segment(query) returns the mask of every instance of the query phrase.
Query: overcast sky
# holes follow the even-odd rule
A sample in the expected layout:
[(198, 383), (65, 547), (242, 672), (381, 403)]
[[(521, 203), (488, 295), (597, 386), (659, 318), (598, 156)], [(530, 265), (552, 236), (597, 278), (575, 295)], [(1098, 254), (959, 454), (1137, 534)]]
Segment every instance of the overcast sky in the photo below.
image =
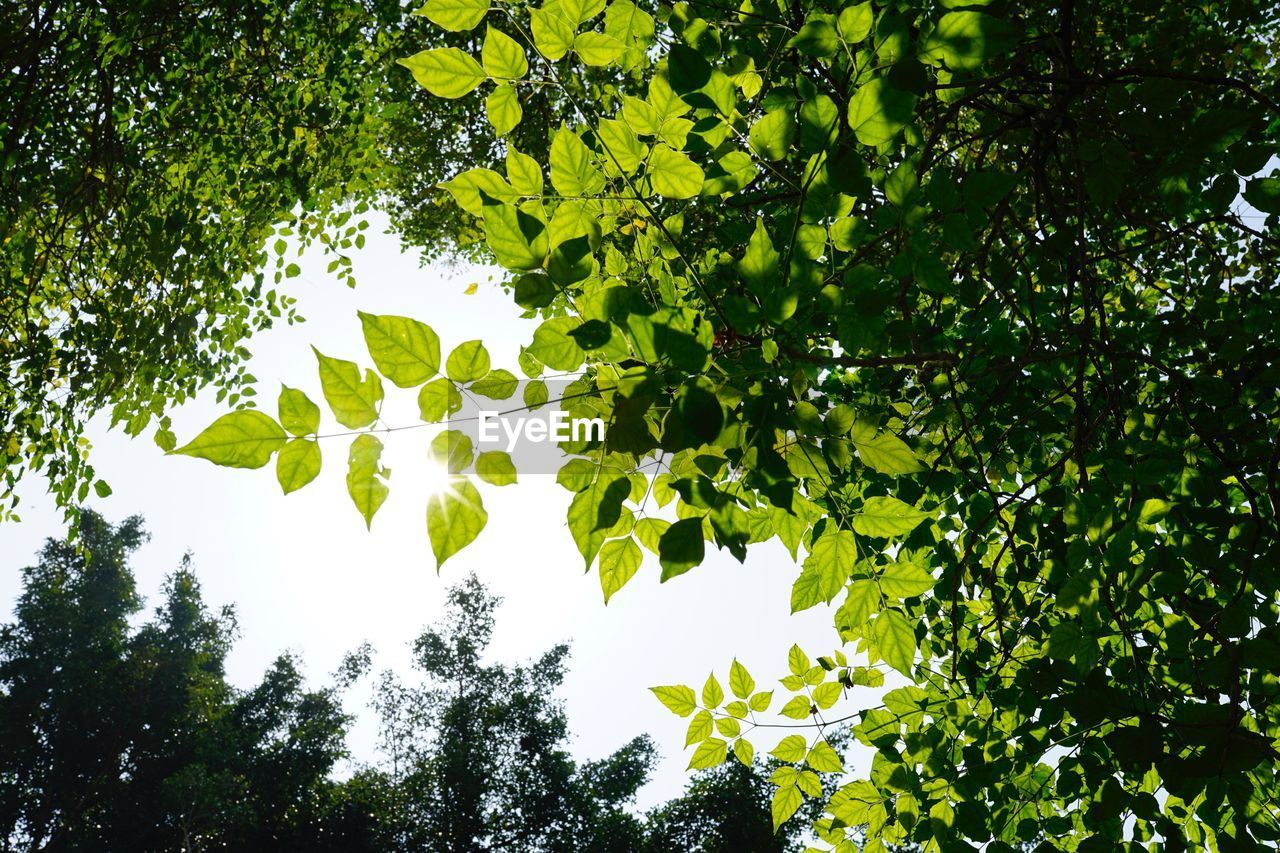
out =
[[(440, 614), (445, 587), (472, 570), (504, 600), (490, 657), (507, 661), (528, 659), (562, 640), (572, 643), (570, 671), (562, 692), (578, 759), (600, 758), (642, 731), (654, 736), (663, 760), (641, 798), (642, 807), (678, 794), (685, 781), (684, 722), (663, 708), (645, 688), (659, 683), (701, 684), (713, 666), (727, 684), (727, 664), (736, 655), (761, 682), (786, 674), (785, 650), (796, 641), (812, 655), (828, 653), (835, 638), (827, 606), (788, 616), (789, 589), (798, 569), (780, 544), (753, 546), (745, 566), (709, 545), (705, 565), (660, 586), (656, 558), (646, 552), (644, 567), (606, 608), (595, 571), (587, 575), (564, 522), (569, 496), (550, 476), (524, 477), (517, 486), (482, 488), (490, 522), (477, 542), (450, 560), (438, 577), (426, 537), (423, 471), (429, 429), (387, 435), (384, 462), (392, 469), (391, 492), (369, 532), (345, 493), (346, 438), (324, 439), (324, 468), (316, 483), (282, 497), (271, 466), (257, 471), (227, 470), (197, 459), (164, 456), (148, 434), (134, 441), (95, 420), (90, 430), (94, 464), (115, 494), (89, 503), (111, 521), (141, 513), (153, 536), (133, 560), (140, 590), (154, 608), (162, 578), (190, 551), (209, 606), (234, 603), (242, 632), (227, 665), (232, 682), (247, 687), (286, 648), (301, 655), (313, 684), (326, 683), (344, 653), (368, 640), (376, 649), (375, 668), (409, 672), (409, 642)], [(262, 407), (273, 415), (280, 382), (303, 389), (324, 408), (310, 346), (371, 367), (355, 312), (410, 315), (434, 326), (445, 352), (462, 341), (482, 338), (498, 365), (517, 373), (516, 352), (534, 330), (483, 267), (422, 267), (374, 222), (365, 249), (354, 256), (360, 286), (352, 291), (324, 273), (327, 261), (318, 250), (302, 257), (303, 275), (285, 283), (309, 322), (264, 333), (250, 343)], [(63, 535), (60, 516), (35, 477), (24, 484), (21, 524), (0, 526), (0, 600), (10, 607), (20, 589), (19, 576), (46, 537)], [(349, 696), (348, 709), (361, 717), (348, 743), (359, 760), (375, 760), (375, 732), (366, 688)], [(224, 411), (208, 395), (172, 413), (180, 444)], [(387, 384), (383, 419), (393, 426), (417, 421), (416, 393)], [(757, 749), (771, 749), (777, 737), (756, 737)], [(323, 427), (335, 427), (326, 410)]]

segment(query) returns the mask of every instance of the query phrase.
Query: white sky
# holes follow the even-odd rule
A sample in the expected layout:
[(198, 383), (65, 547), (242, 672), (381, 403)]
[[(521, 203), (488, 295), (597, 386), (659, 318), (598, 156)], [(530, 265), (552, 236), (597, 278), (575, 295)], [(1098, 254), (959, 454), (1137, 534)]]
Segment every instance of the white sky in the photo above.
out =
[[(367, 640), (376, 648), (375, 668), (409, 672), (409, 644), (441, 611), (445, 587), (471, 570), (503, 598), (490, 657), (506, 661), (528, 659), (560, 641), (572, 642), (570, 669), (562, 693), (574, 737), (570, 748), (579, 760), (602, 757), (642, 731), (654, 736), (663, 758), (639, 802), (644, 807), (678, 794), (685, 782), (684, 721), (669, 713), (646, 689), (653, 684), (688, 683), (697, 689), (713, 667), (727, 688), (727, 665), (736, 655), (762, 685), (786, 673), (785, 651), (796, 641), (812, 656), (830, 652), (835, 636), (827, 606), (790, 617), (788, 602), (797, 567), (777, 541), (752, 547), (745, 566), (709, 545), (705, 565), (660, 586), (656, 558), (649, 554), (638, 575), (605, 608), (595, 570), (588, 576), (564, 523), (569, 494), (549, 476), (526, 477), (516, 487), (481, 487), (490, 522), (478, 540), (436, 573), (425, 531), (425, 490), (413, 473), (422, 470), (430, 429), (385, 436), (391, 493), (368, 531), (344, 490), (347, 439), (324, 440), (324, 468), (316, 483), (282, 497), (271, 466), (253, 472), (220, 468), (202, 460), (164, 456), (148, 433), (134, 441), (93, 422), (93, 462), (115, 494), (89, 503), (111, 521), (141, 513), (153, 537), (133, 559), (140, 591), (154, 608), (162, 579), (189, 549), (208, 605), (235, 604), (242, 634), (227, 663), (232, 682), (249, 687), (283, 649), (299, 653), (313, 684), (327, 683), (343, 654)], [(284, 282), (309, 322), (272, 330), (253, 339), (250, 371), (259, 379), (260, 406), (273, 415), (280, 382), (302, 389), (325, 410), (310, 347), (371, 367), (355, 311), (413, 316), (435, 327), (445, 353), (463, 340), (483, 339), (495, 364), (516, 372), (517, 347), (531, 338), (534, 326), (481, 268), (420, 267), (375, 220), (365, 249), (354, 256), (359, 286), (349, 289), (324, 272), (327, 261), (317, 249), (301, 258), (302, 276)], [(22, 524), (0, 526), (0, 600), (11, 606), (20, 589), (19, 576), (46, 537), (63, 535), (59, 514), (34, 477), (23, 489)], [(369, 710), (367, 682), (349, 695), (348, 709), (360, 718), (348, 742), (357, 760), (375, 760), (376, 725)], [(185, 442), (225, 410), (209, 395), (172, 413), (179, 442)], [(383, 420), (395, 426), (417, 421), (416, 392), (387, 384)], [(762, 733), (753, 740), (758, 750), (769, 750), (780, 737)], [(321, 430), (336, 427), (326, 409)], [(478, 294), (464, 295), (470, 282), (480, 282)]]

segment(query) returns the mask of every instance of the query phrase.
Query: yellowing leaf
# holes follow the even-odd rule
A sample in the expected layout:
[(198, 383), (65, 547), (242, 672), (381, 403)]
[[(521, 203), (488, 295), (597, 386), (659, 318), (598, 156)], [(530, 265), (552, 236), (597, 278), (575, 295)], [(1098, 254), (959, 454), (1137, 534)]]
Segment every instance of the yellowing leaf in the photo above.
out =
[(287, 435), (278, 423), (260, 411), (243, 410), (222, 415), (189, 443), (171, 452), (205, 459), (221, 466), (256, 469), (266, 465), (273, 453), (285, 444)]
[(733, 751), (736, 758), (744, 765), (748, 767), (752, 766), (754, 755), (754, 748), (752, 744), (744, 739), (739, 738), (733, 742)]

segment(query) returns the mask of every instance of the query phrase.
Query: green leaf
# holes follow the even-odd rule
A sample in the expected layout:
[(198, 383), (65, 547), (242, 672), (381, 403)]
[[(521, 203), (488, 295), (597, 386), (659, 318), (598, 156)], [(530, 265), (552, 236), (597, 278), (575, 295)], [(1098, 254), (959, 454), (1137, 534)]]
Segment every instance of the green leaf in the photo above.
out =
[(601, 549), (599, 571), (605, 603), (634, 576), (642, 561), (641, 551), (631, 538), (606, 541)]
[(646, 169), (655, 192), (666, 198), (677, 199), (686, 199), (696, 196), (702, 187), (705, 177), (702, 169), (683, 153), (672, 149), (663, 142), (653, 146)]
[(548, 59), (555, 61), (565, 56), (573, 48), (576, 25), (559, 12), (558, 7), (548, 5), (540, 9), (530, 10), (531, 28), (535, 46), (540, 53)]
[(704, 707), (711, 708), (718, 708), (724, 699), (723, 689), (714, 675), (712, 672), (703, 686), (702, 697)]
[[(850, 575), (853, 565), (857, 558), (857, 546), (852, 532), (829, 526), (813, 544), (810, 554), (804, 563), (805, 573), (811, 577), (812, 591), (817, 600), (804, 605), (803, 609), (820, 601), (830, 602), (843, 588)], [(793, 594), (793, 612), (797, 611), (795, 599)]]
[(670, 526), (670, 522), (659, 518), (646, 517), (638, 520), (635, 529), (635, 536), (641, 545), (655, 555), (659, 555), (660, 540), (662, 535)]
[(729, 680), (730, 689), (735, 696), (741, 699), (749, 698), (755, 686), (754, 680), (746, 668), (735, 659), (731, 664)]
[(461, 395), (454, 383), (446, 378), (439, 378), (424, 385), (417, 396), (421, 420), (428, 423), (442, 422), (461, 409), (462, 400)]
[(500, 264), (509, 270), (524, 271), (541, 269), (547, 258), (549, 246), (545, 222), (512, 204), (496, 202), (484, 202), (483, 221), (487, 243)]
[(527, 351), (545, 365), (555, 370), (569, 372), (580, 368), (586, 353), (569, 333), (581, 325), (575, 317), (556, 317), (542, 323), (535, 332)]
[(758, 218), (744, 255), (737, 265), (737, 269), (747, 286), (753, 293), (762, 296), (778, 286), (778, 273), (780, 257), (774, 246), (763, 220)]
[(1280, 178), (1274, 177), (1263, 177), (1247, 181), (1243, 194), (1244, 200), (1259, 211), (1269, 214), (1280, 214)]
[(430, 497), (426, 515), (429, 540), (439, 568), (450, 557), (475, 540), (486, 524), (488, 516), (478, 492), (468, 478), (460, 476), (450, 478), (448, 486)]
[(686, 747), (704, 740), (712, 735), (714, 731), (714, 721), (711, 712), (706, 710), (699, 710), (691, 719), (686, 732)]
[(727, 742), (719, 738), (709, 737), (698, 746), (688, 765), (688, 769), (707, 769), (718, 766), (727, 759)]
[(482, 342), (478, 340), (463, 342), (451, 352), (446, 361), (446, 374), (452, 382), (465, 383), (483, 379), (490, 371), (490, 357)]
[(681, 685), (679, 686), (667, 686), (651, 687), (650, 689), (664, 706), (680, 717), (686, 717), (693, 713), (697, 707), (694, 691), (689, 687)]
[(105, 480), (97, 479), (93, 485), (94, 491), (97, 496), (104, 499), (110, 496), (113, 492), (111, 487)]
[(874, 11), (870, 0), (855, 5), (847, 6), (841, 10), (837, 20), (837, 27), (840, 35), (847, 44), (854, 45), (860, 43), (870, 34), (874, 21)]
[(798, 676), (803, 675), (810, 667), (810, 661), (808, 657), (798, 645), (793, 644), (788, 653), (788, 667), (791, 673)]
[(427, 0), (426, 4), (414, 14), (425, 16), (431, 21), (444, 29), (455, 32), (473, 30), (484, 17), (489, 8), (487, 0)]
[(278, 412), (281, 426), (295, 436), (304, 436), (318, 433), (320, 419), (320, 411), (318, 406), (310, 400), (304, 392), (283, 385), (278, 400)]
[(853, 516), (852, 524), (856, 532), (864, 535), (888, 538), (908, 534), (923, 521), (930, 517), (929, 513), (918, 510), (891, 496), (877, 496), (866, 499), (861, 511)]
[(276, 471), (278, 481), (285, 495), (312, 482), (320, 472), (322, 459), (319, 445), (314, 441), (303, 438), (295, 438), (282, 447), (277, 457)]
[(507, 177), (513, 190), (523, 196), (540, 196), (543, 191), (543, 178), (541, 168), (537, 160), (520, 152), (512, 146), (508, 145), (506, 157)]
[(807, 753), (808, 745), (804, 736), (797, 734), (785, 736), (769, 754), (781, 761), (794, 763), (803, 761)]
[(603, 162), (615, 165), (624, 174), (632, 174), (644, 159), (649, 149), (641, 143), (632, 129), (622, 121), (611, 119), (602, 119), (598, 126), (598, 136), (604, 153)]
[(262, 467), (269, 462), (272, 454), (286, 443), (287, 435), (278, 423), (263, 413), (253, 410), (243, 410), (222, 415), (189, 443), (171, 452), (178, 454), (202, 458), (221, 466), (254, 469)]
[(434, 95), (448, 99), (457, 99), (471, 92), (487, 78), (484, 70), (472, 57), (457, 48), (448, 47), (425, 50), (407, 58), (396, 60), (399, 64), (409, 69), (418, 83)]
[(878, 147), (892, 141), (911, 119), (914, 112), (916, 100), (915, 96), (895, 88), (883, 78), (878, 77), (861, 87), (854, 95), (849, 108), (849, 123), (859, 141), (866, 146)]
[(844, 769), (843, 764), (839, 756), (831, 746), (826, 741), (818, 741), (809, 751), (805, 761), (809, 767), (818, 772), (841, 773)]
[(359, 369), (354, 362), (331, 358), (312, 347), (318, 362), (319, 376), (324, 397), (335, 417), (340, 424), (351, 429), (358, 429), (369, 425), (377, 419), (379, 405), (384, 397), (380, 378), (370, 370), (365, 370), (365, 378), (361, 381)]
[(562, 126), (554, 134), (550, 150), (549, 158), (551, 183), (558, 193), (568, 198), (589, 197), (600, 192), (604, 185), (604, 177), (594, 163), (594, 156), (577, 134)]
[(473, 455), (473, 444), (470, 437), (458, 430), (449, 429), (440, 432), (431, 439), (429, 450), (429, 457), (447, 468), (450, 474), (459, 474), (472, 465)]
[(771, 804), (771, 812), (774, 832), (776, 833), (779, 827), (795, 814), (803, 802), (803, 795), (795, 784), (779, 787), (774, 793)]
[(896, 435), (890, 432), (886, 432), (867, 438), (855, 430), (852, 437), (855, 448), (861, 461), (878, 472), (894, 475), (915, 473), (923, 469), (918, 458), (912, 449)]
[(662, 569), (661, 583), (688, 571), (701, 563), (705, 554), (705, 541), (703, 537), (701, 518), (686, 518), (672, 524), (662, 535), (659, 542), (659, 558)]
[(349, 495), (369, 528), (373, 517), (387, 497), (389, 490), (383, 481), (388, 472), (379, 464), (383, 446), (380, 440), (368, 434), (361, 434), (354, 439), (349, 450), (346, 483)]
[(489, 76), (499, 80), (517, 80), (523, 78), (528, 72), (529, 67), (524, 48), (516, 41), (502, 31), (490, 26), (487, 29), (481, 53), (483, 68)]
[(898, 610), (883, 610), (876, 618), (873, 624), (873, 634), (879, 655), (892, 667), (910, 678), (916, 649), (915, 633), (911, 624)]
[(849, 586), (846, 599), (837, 613), (836, 618), (837, 625), (855, 628), (865, 625), (878, 608), (881, 602), (880, 588), (875, 581), (867, 579), (854, 580)]
[(767, 710), (771, 702), (772, 696), (772, 691), (763, 691), (752, 695), (748, 703), (751, 710), (759, 713)]
[(923, 46), (920, 56), (921, 61), (932, 63), (940, 61), (952, 71), (974, 71), (990, 59), (1010, 49), (1016, 41), (1016, 30), (1009, 22), (984, 13), (973, 11), (958, 11), (945, 14)]
[(733, 742), (733, 751), (736, 758), (746, 767), (752, 767), (754, 756), (754, 748), (750, 742), (742, 738), (739, 738)]
[(500, 136), (508, 133), (518, 125), (523, 117), (523, 111), (515, 88), (508, 84), (503, 84), (494, 88), (486, 100), (486, 115), (495, 132)]
[(574, 41), (574, 50), (586, 65), (601, 67), (606, 66), (616, 61), (625, 52), (625, 45), (617, 39), (609, 35), (593, 32), (586, 32), (577, 36)]
[(836, 53), (839, 43), (836, 32), (830, 21), (822, 18), (816, 18), (806, 21), (797, 34), (788, 42), (788, 46), (793, 48), (806, 55), (819, 58), (831, 57)]
[(374, 315), (363, 312), (358, 312), (368, 350), (379, 372), (401, 388), (415, 387), (424, 383), (438, 372), (440, 364), (440, 342), (434, 331), (424, 323), (406, 317), (387, 315)]
[(770, 110), (763, 115), (749, 131), (748, 141), (752, 151), (765, 160), (776, 161), (784, 159), (790, 152), (796, 136), (796, 120), (790, 107)]
[(625, 475), (615, 469), (602, 469), (591, 483), (575, 495), (568, 509), (568, 525), (572, 536), (588, 568), (594, 560), (611, 531), (622, 519), (622, 505), (630, 491), (630, 485)]
[(922, 595), (930, 590), (936, 582), (935, 578), (921, 566), (913, 562), (899, 561), (888, 566), (879, 579), (880, 585), (885, 594), (902, 599)]
[(789, 718), (799, 720), (808, 718), (811, 713), (811, 702), (807, 696), (799, 695), (789, 700), (778, 712)]
[(484, 481), (495, 486), (502, 486), (517, 483), (517, 473), (514, 465), (509, 455), (505, 452), (496, 450), (481, 453), (478, 457), (475, 464), (477, 475)]
[(482, 397), (491, 400), (505, 400), (511, 398), (519, 384), (519, 380), (506, 369), (493, 369), (483, 378), (472, 383), (468, 387), (468, 392), (473, 397)]

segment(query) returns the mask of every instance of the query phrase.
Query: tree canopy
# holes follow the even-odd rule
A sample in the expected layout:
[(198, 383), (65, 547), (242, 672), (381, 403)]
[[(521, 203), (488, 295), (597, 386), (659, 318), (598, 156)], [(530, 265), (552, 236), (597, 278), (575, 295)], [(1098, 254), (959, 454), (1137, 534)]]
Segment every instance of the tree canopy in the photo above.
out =
[(140, 518), (131, 518), (114, 527), (91, 511), (81, 516), (78, 543), (50, 540), (24, 576), (13, 623), (0, 627), (0, 847), (6, 850), (124, 850), (473, 851), (478, 849), (652, 853), (674, 849), (674, 839), (692, 839), (705, 851), (737, 851), (746, 837), (755, 851), (799, 849), (799, 828), (774, 836), (769, 815), (767, 766), (725, 768), (695, 778), (686, 793), (642, 815), (633, 808), (636, 792), (650, 777), (656, 754), (647, 736), (636, 737), (609, 757), (579, 764), (568, 755), (569, 725), (555, 693), (565, 674), (567, 647), (557, 646), (525, 666), (483, 660), (498, 601), (472, 575), (449, 591), (445, 618), (418, 637), (413, 647), (421, 682), (383, 673), (372, 684), (381, 747), (375, 760), (352, 763), (344, 742), (353, 719), (343, 709), (344, 692), (369, 673), (373, 652), (365, 646), (345, 658), (329, 688), (307, 689), (298, 659), (281, 655), (256, 685), (244, 690), (228, 683), (224, 663), (238, 632), (232, 608), (210, 611), (188, 558), (168, 577), (150, 620), (136, 619), (142, 607), (129, 559), (146, 537)]
[[(559, 479), (573, 494), (568, 529), (609, 597), (635, 575), (648, 548), (668, 582), (703, 562), (707, 541), (743, 560), (752, 545), (776, 538), (799, 560), (791, 609), (830, 606), (839, 647), (817, 658), (791, 648), (781, 713), (812, 726), (776, 744), (774, 824), (783, 824), (810, 797), (823, 807), (814, 830), (836, 851), (916, 842), (928, 849), (1006, 849), (1031, 841), (1066, 850), (1135, 847), (1258, 849), (1279, 840), (1276, 661), (1280, 475), (1276, 300), (1280, 178), (1272, 173), (1280, 128), (1275, 5), (1247, 0), (1190, 5), (1102, 0), (1024, 5), (999, 2), (677, 3), (647, 12), (628, 0), (503, 6), (430, 0), (421, 12), (444, 30), (483, 33), (480, 50), (429, 46), (401, 62), (438, 99), (482, 98), (496, 135), (512, 140), (524, 91), (573, 91), (582, 72), (617, 69), (550, 126), (545, 156), (508, 143), (504, 158), (461, 172), (446, 185), (459, 205), (481, 221), (489, 253), (509, 275), (517, 303), (542, 321), (519, 363), (531, 380), (546, 371), (581, 373), (565, 406), (609, 422), (604, 442), (577, 444)], [(374, 372), (320, 356), (320, 387), (339, 424), (358, 431), (375, 421), (384, 378), (419, 392), (424, 421), (446, 420), (460, 389), (507, 384), (478, 341), (459, 344), (443, 362), (436, 330), (409, 318), (363, 316)], [(658, 687), (658, 699), (690, 722), (695, 767), (752, 759), (760, 714), (777, 703), (738, 663), (701, 688)], [(178, 451), (245, 468), (266, 465), (278, 449), (284, 490), (303, 486), (320, 466), (318, 406), (301, 422), (282, 396), (280, 422), (256, 409), (230, 413)], [(442, 563), (486, 526), (481, 489), (510, 482), (478, 462), (427, 505), (428, 540)], [(376, 436), (364, 434), (350, 446), (350, 494), (368, 520), (388, 494)], [(828, 797), (820, 779), (845, 769), (824, 735), (835, 720), (857, 721), (852, 733), (874, 752), (870, 765)], [(890, 669), (907, 681), (870, 707), (849, 707), (852, 686), (879, 686)], [(470, 446), (448, 437), (434, 447), (461, 473), (473, 464)]]

